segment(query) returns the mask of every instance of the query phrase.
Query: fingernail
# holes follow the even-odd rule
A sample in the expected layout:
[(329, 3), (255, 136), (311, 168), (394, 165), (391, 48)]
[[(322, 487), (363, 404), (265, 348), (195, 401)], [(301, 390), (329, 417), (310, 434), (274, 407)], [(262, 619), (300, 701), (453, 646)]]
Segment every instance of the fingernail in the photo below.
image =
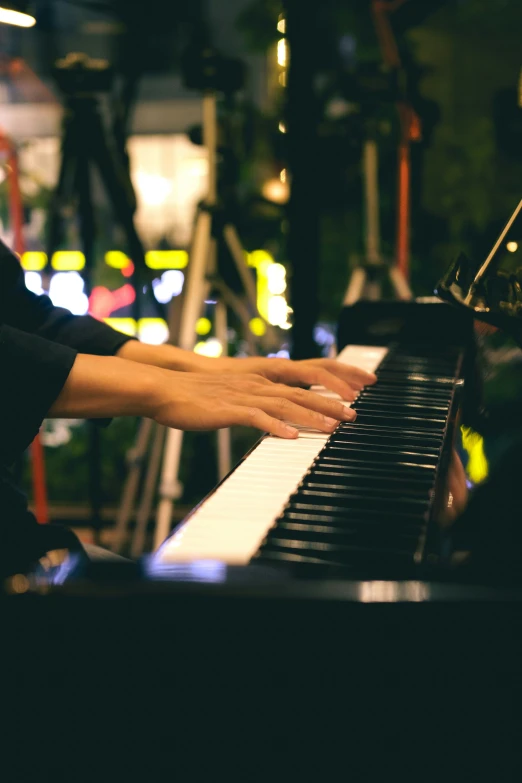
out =
[(325, 416), (324, 417), (324, 421), (330, 426), (335, 426), (339, 424), (338, 420)]
[(355, 411), (352, 409), (345, 408), (345, 420), (350, 421), (351, 421), (355, 420), (357, 415)]
[(288, 435), (294, 438), (298, 436), (298, 430), (293, 427), (292, 427), (285, 424), (283, 426), (283, 431)]
[(377, 381), (377, 377), (375, 374), (371, 373), (369, 373), (368, 376), (368, 383), (374, 383)]

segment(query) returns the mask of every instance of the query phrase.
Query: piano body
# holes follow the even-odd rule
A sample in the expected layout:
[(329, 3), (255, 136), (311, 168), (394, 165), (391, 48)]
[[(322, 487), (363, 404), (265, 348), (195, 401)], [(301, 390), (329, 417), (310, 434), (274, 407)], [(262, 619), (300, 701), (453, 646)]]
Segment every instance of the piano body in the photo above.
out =
[[(519, 713), (515, 695), (521, 669), (522, 589), (467, 581), (448, 567), (448, 536), (438, 523), (448, 504), (448, 472), (463, 402), (472, 342), (472, 323), (467, 313), (432, 301), (410, 303), (366, 303), (342, 313), (339, 326), (340, 359), (362, 361), (379, 379), (356, 400), (357, 422), (340, 426), (331, 437), (307, 431), (291, 442), (265, 437), (152, 556), (137, 568), (99, 564), (90, 574), (67, 580), (59, 570), (51, 580), (36, 579), (24, 596), (3, 597), (4, 623), (18, 643), (12, 647), (11, 672), (23, 670), (24, 689), (52, 694), (56, 704), (67, 705), (69, 719), (60, 723), (73, 748), (76, 726), (86, 723), (85, 699), (97, 693), (104, 709), (88, 708), (99, 738), (107, 732), (111, 752), (123, 742), (129, 749), (129, 778), (157, 780), (160, 772), (178, 772), (180, 780), (204, 780), (210, 774), (245, 780), (369, 780), (396, 777), (397, 764), (404, 775), (427, 781), (465, 767), (467, 776), (488, 770), (495, 780), (510, 780), (512, 756), (518, 746)], [(72, 700), (65, 684), (81, 670), (83, 698)], [(109, 669), (108, 695), (99, 685), (99, 670)], [(35, 672), (34, 639), (42, 638)], [(49, 702), (44, 698), (40, 725), (45, 724)], [(119, 779), (125, 779), (118, 756)], [(139, 768), (147, 777), (132, 777)]]

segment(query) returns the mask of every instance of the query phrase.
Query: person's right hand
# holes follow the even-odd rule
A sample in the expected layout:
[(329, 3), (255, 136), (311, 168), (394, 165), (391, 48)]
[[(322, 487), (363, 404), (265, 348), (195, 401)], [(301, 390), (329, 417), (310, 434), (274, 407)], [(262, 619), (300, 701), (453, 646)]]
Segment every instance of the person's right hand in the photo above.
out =
[(331, 433), (340, 421), (354, 421), (356, 413), (344, 403), (324, 398), (313, 392), (272, 382), (259, 375), (188, 373), (156, 369), (164, 379), (157, 387), (152, 402), (151, 417), (162, 425), (183, 430), (212, 430), (236, 425), (251, 426), (284, 438), (297, 438), (298, 430), (284, 422), (289, 422)]

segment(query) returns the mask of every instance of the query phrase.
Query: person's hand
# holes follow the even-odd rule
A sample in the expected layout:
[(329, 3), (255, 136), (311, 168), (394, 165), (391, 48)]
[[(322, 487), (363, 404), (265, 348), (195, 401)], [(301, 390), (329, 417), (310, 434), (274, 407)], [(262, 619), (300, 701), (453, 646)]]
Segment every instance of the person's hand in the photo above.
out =
[[(154, 394), (151, 400), (149, 415), (162, 425), (184, 430), (210, 430), (236, 425), (251, 426), (284, 438), (296, 438), (298, 430), (288, 425), (285, 421), (331, 433), (340, 421), (354, 421), (356, 413), (341, 402), (324, 398), (310, 391), (273, 382), (262, 376), (249, 373), (223, 374), (155, 370), (158, 374)], [(321, 382), (323, 376), (320, 369), (317, 376), (313, 370), (313, 379), (303, 382)]]
[[(374, 384), (377, 379), (375, 375), (353, 366), (345, 365), (333, 359), (314, 359), (299, 361), (293, 361), (286, 359), (253, 357), (240, 359), (224, 357), (219, 359), (207, 359), (199, 368), (204, 372), (221, 373), (226, 372), (235, 375), (241, 375), (254, 373), (272, 382), (292, 386), (309, 386), (320, 385), (338, 394), (345, 400), (353, 401), (359, 392), (364, 386)], [(198, 357), (199, 360), (205, 357)]]

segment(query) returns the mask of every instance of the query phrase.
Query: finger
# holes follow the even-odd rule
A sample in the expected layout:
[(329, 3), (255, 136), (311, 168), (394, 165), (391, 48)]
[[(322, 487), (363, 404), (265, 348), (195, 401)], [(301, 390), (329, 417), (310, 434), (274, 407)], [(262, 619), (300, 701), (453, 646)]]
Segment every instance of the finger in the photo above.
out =
[(287, 421), (297, 425), (314, 429), (327, 433), (331, 433), (339, 425), (339, 420), (325, 416), (319, 412), (308, 409), (296, 404), (290, 400), (284, 397), (263, 397), (259, 396), (251, 397), (249, 396), (238, 402), (248, 407), (255, 406), (264, 411), (273, 417)]
[(235, 406), (232, 408), (234, 419), (234, 423), (242, 425), (256, 428), (260, 430), (285, 439), (296, 439), (298, 436), (298, 430), (258, 408), (245, 406)]
[(296, 404), (300, 406), (317, 412), (331, 418), (341, 421), (353, 421), (356, 417), (355, 411), (349, 407), (343, 402), (324, 397), (312, 391), (287, 386), (280, 384), (272, 384), (267, 387), (262, 387), (258, 393), (264, 396), (284, 397)]
[(339, 377), (352, 384), (360, 384), (361, 386), (372, 385), (377, 381), (377, 376), (373, 373), (358, 367), (344, 364), (334, 359), (326, 359), (322, 360), (317, 360), (318, 365)]
[(353, 401), (362, 387), (356, 385), (354, 386), (325, 369), (320, 367), (311, 367), (306, 369), (307, 384), (311, 386), (317, 385), (322, 386), (331, 391), (337, 394), (344, 400)]

